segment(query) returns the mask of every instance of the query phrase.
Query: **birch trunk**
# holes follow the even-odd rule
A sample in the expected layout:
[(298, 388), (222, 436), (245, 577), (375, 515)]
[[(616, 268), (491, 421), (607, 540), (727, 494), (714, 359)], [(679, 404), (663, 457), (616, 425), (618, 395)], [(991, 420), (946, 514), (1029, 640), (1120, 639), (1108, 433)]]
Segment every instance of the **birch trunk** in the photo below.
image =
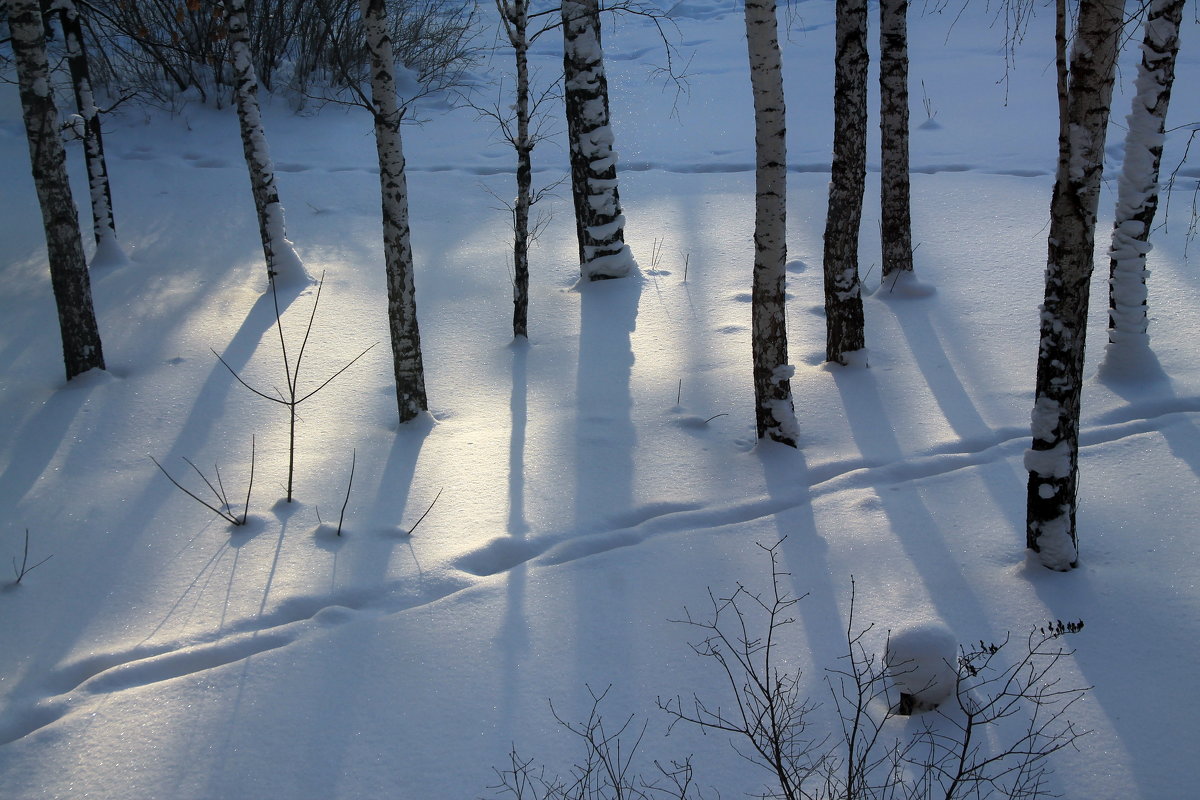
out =
[(8, 20), (34, 180), (44, 224), (51, 281), (58, 314), (67, 380), (91, 369), (105, 366), (78, 220), (65, 165), (65, 151), (60, 138), (58, 113), (53, 100), (45, 42), (43, 14), (38, 0), (8, 0)]
[(634, 265), (630, 249), (624, 243), (624, 220), (620, 205), (613, 134), (609, 118), (608, 92), (603, 60), (597, 0), (564, 0), (561, 5), (564, 37), (564, 91), (570, 150), (572, 186), (580, 251), (581, 274), (589, 280), (624, 277)]
[(913, 272), (913, 253), (911, 229), (909, 160), (909, 115), (907, 21), (908, 0), (880, 0), (880, 53), (881, 209), (882, 274), (885, 280), (896, 272)]
[(258, 98), (259, 86), (249, 46), (245, 0), (224, 0), (228, 30), (229, 54), (234, 75), (236, 102), (245, 157), (249, 173), (269, 280), (279, 286), (304, 284), (312, 282), (291, 243), (287, 240), (283, 206), (280, 202), (273, 165), (262, 122)]
[(517, 132), (513, 143), (517, 156), (517, 171), (516, 175), (517, 193), (513, 208), (514, 240), (513, 258), (514, 264), (514, 304), (513, 325), (514, 337), (528, 336), (529, 228), (530, 208), (532, 204), (532, 171), (531, 156), (534, 145), (530, 131), (530, 87), (528, 57), (528, 0), (495, 0), (508, 39), (514, 50), (517, 74), (516, 78), (515, 107)]
[(867, 0), (836, 0), (834, 120), (834, 147), (824, 245), (824, 280), (827, 338), (826, 360), (846, 364), (846, 354), (865, 348), (865, 327), (858, 268), (858, 245), (866, 167), (867, 89)]
[(745, 16), (751, 84), (755, 117), (756, 180), (755, 245), (752, 297), (752, 344), (757, 434), (760, 439), (767, 438), (795, 447), (797, 434), (790, 384), (792, 369), (788, 364), (785, 297), (786, 229), (786, 122), (781, 57), (777, 36), (776, 4), (774, 0), (745, 0)]
[(1041, 308), (1040, 341), (1034, 408), (1032, 414), (1032, 448), (1026, 452), (1025, 465), (1029, 473), (1027, 500), (1027, 544), (1048, 568), (1064, 571), (1073, 568), (1079, 559), (1075, 524), (1078, 474), (1078, 436), (1090, 278), (1092, 274), (1096, 216), (1109, 111), (1123, 19), (1123, 0), (1083, 0), (1080, 5), (1067, 82), (1066, 115), (1061, 128), (1059, 165), (1052, 200), (1044, 301)]
[(93, 220), (93, 229), (98, 258), (122, 255), (115, 228), (111, 191), (105, 155), (99, 112), (94, 97), (80, 16), (74, 0), (56, 0), (66, 47), (68, 65), (78, 112), (83, 124), (83, 146), (89, 185), (89, 194)]
[(371, 84), (375, 133), (380, 171), (384, 249), (388, 297), (388, 311), (399, 418), (401, 423), (413, 419), (428, 408), (423, 369), (423, 362), (416, 309), (414, 273), (408, 214), (408, 197), (400, 125), (403, 113), (397, 98), (394, 57), (387, 21), (384, 0), (362, 0), (363, 21), (371, 63)]
[(1158, 205), (1160, 167), (1165, 133), (1165, 122), (1173, 84), (1184, 0), (1154, 0), (1148, 10), (1132, 108), (1127, 118), (1127, 131), (1122, 172), (1118, 182), (1118, 194), (1110, 254), (1109, 343), (1148, 343), (1146, 254), (1152, 249), (1148, 239)]

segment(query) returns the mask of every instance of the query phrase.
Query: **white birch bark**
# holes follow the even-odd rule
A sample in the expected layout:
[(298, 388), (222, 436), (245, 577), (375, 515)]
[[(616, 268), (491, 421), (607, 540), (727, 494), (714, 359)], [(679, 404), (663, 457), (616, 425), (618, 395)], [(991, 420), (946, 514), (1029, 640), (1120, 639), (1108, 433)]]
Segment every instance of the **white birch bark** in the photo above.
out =
[(834, 148), (824, 242), (823, 263), (827, 337), (826, 360), (846, 364), (846, 354), (865, 348), (865, 324), (858, 267), (858, 245), (866, 171), (867, 87), (867, 0), (836, 0), (834, 116)]
[(94, 97), (78, 8), (73, 0), (55, 0), (52, 8), (59, 13), (78, 114), (81, 121), (83, 147), (89, 186), (89, 195), (93, 221), (93, 232), (96, 245), (95, 262), (122, 262), (126, 258), (117, 238), (110, 185), (104, 149), (99, 110)]
[(363, 23), (371, 62), (371, 79), (374, 125), (380, 171), (384, 249), (388, 299), (388, 312), (399, 419), (401, 423), (413, 419), (428, 408), (423, 369), (423, 362), (416, 309), (413, 261), (409, 223), (408, 196), (400, 126), (403, 112), (398, 103), (393, 50), (388, 27), (384, 0), (362, 0)]
[(755, 248), (752, 295), (752, 345), (757, 431), (759, 439), (766, 438), (796, 447), (797, 434), (790, 380), (793, 369), (788, 363), (785, 298), (786, 228), (786, 121), (781, 56), (777, 36), (776, 0), (745, 0), (745, 19), (755, 122), (756, 177)]
[(908, 0), (880, 0), (880, 50), (881, 218), (882, 272), (885, 280), (896, 272), (913, 272), (913, 254), (911, 226), (909, 159), (909, 114), (907, 20)]
[(1044, 302), (1041, 308), (1040, 339), (1034, 409), (1032, 413), (1032, 448), (1026, 452), (1025, 465), (1029, 473), (1027, 492), (1027, 546), (1038, 554), (1041, 564), (1061, 572), (1075, 567), (1079, 557), (1075, 522), (1078, 479), (1078, 437), (1090, 279), (1093, 269), (1095, 229), (1106, 134), (1124, 10), (1124, 0), (1084, 0), (1080, 4), (1067, 81), (1066, 114), (1061, 127), (1059, 164), (1052, 201)]
[(44, 224), (51, 281), (59, 319), (66, 376), (68, 380), (92, 368), (105, 368), (104, 360), (76, 210), (65, 165), (65, 151), (60, 137), (58, 113), (53, 98), (45, 42), (42, 11), (39, 0), (8, 0), (8, 20), (34, 180)]
[(291, 242), (287, 240), (283, 206), (280, 202), (272, 159), (264, 131), (258, 99), (259, 86), (249, 46), (245, 0), (224, 0), (228, 28), (229, 54), (235, 82), (235, 95), (245, 159), (248, 167), (269, 280), (274, 281), (277, 286), (295, 286), (313, 282)]
[(598, 0), (564, 0), (561, 5), (564, 39), (564, 89), (571, 159), (572, 186), (575, 205), (582, 276), (589, 280), (623, 277), (635, 266), (632, 253), (624, 241), (624, 219), (620, 204), (613, 133), (610, 123), (607, 85), (600, 36)]
[(1173, 83), (1184, 0), (1152, 0), (1145, 22), (1141, 61), (1138, 68), (1131, 113), (1127, 117), (1127, 130), (1122, 171), (1118, 181), (1118, 194), (1110, 253), (1109, 342), (1113, 344), (1127, 343), (1144, 345), (1148, 343), (1147, 280), (1146, 256), (1152, 247), (1148, 240), (1159, 201), (1160, 166), (1165, 135), (1165, 124)]

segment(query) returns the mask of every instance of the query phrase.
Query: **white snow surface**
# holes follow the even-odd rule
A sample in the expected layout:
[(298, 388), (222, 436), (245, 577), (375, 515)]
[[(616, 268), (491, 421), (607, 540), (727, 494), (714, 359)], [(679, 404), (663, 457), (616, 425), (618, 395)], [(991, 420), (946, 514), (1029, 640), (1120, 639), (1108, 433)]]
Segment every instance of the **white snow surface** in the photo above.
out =
[[(1056, 574), (1024, 551), (1026, 471), (1055, 139), (1052, 20), (1042, 8), (1005, 78), (1002, 32), (983, 5), (911, 18), (914, 102), (922, 79), (939, 125), (913, 130), (915, 279), (937, 291), (865, 296), (870, 366), (825, 367), (821, 255), (831, 142), (832, 2), (801, 2), (782, 41), (789, 109), (789, 348), (801, 449), (755, 444), (749, 336), (754, 187), (751, 100), (739, 8), (721, 0), (686, 0), (672, 8), (691, 66), (690, 96), (675, 99), (649, 72), (662, 61), (653, 25), (633, 16), (607, 25), (604, 41), (630, 249), (653, 270), (581, 288), (568, 193), (546, 200), (553, 217), (531, 254), (530, 341), (511, 342), (510, 217), (493, 198), (513, 193), (513, 152), (485, 123), (435, 97), (406, 134), (418, 303), (431, 413), (398, 427), (388, 341), (376, 157), (368, 114), (332, 109), (295, 116), (282, 98), (263, 103), (290, 238), (311, 273), (327, 275), (298, 384), (313, 389), (373, 342), (382, 343), (299, 408), (295, 502), (285, 504), (287, 412), (242, 388), (209, 350), (217, 350), (251, 385), (282, 388), (285, 379), (234, 111), (188, 106), (174, 116), (132, 107), (105, 122), (116, 219), (129, 259), (91, 273), (108, 369), (65, 382), (40, 222), (15, 88), (0, 83), (0, 503), (0, 566), (21, 558), (27, 528), (30, 563), (53, 557), (0, 592), (0, 795), (6, 798), (485, 798), (511, 747), (562, 772), (580, 752), (549, 712), (577, 721), (606, 685), (605, 720), (648, 720), (641, 766), (694, 754), (698, 782), (732, 799), (764, 785), (724, 738), (677, 727), (669, 738), (654, 698), (693, 694), (725, 703), (723, 675), (689, 649), (698, 632), (671, 621), (708, 611), (708, 590), (770, 589), (770, 569), (758, 545), (778, 542), (786, 589), (803, 598), (779, 644), (780, 666), (802, 670), (817, 725), (837, 735), (824, 672), (844, 653), (853, 575), (855, 626), (874, 625), (866, 643), (882, 657), (886, 632), (920, 619), (947, 626), (961, 641), (1017, 641), (1048, 620), (1084, 619), (1059, 672), (1064, 685), (1094, 686), (1069, 715), (1089, 736), (1054, 757), (1050, 787), (1073, 798), (1176, 798), (1200, 782), (1195, 717), (1200, 630), (1200, 359), (1200, 289), (1185, 255), (1188, 201), (1171, 205), (1169, 225), (1152, 233), (1149, 348), (1105, 365), (1106, 235), (1098, 237), (1080, 451), (1079, 568)], [(257, 463), (248, 525), (234, 529), (181, 493), (150, 462), (151, 455), (194, 491), (206, 490), (182, 458), (220, 478), (240, 512), (254, 438)], [(879, 286), (877, 171), (868, 176), (860, 271), (869, 290)], [(316, 288), (280, 297), (289, 355), (295, 361)], [(539, 182), (561, 177), (568, 157), (560, 141), (534, 152)], [(1184, 88), (1199, 77), (1195, 26), (1185, 26), (1177, 79)], [(1200, 95), (1175, 92), (1174, 123), (1200, 118)], [(532, 53), (547, 77), (562, 60), (550, 35)], [(1189, 130), (1167, 133), (1164, 171), (1179, 163)], [(87, 197), (79, 145), (68, 146), (76, 197)], [(354, 453), (356, 468), (341, 537), (334, 535)], [(1123, 136), (1113, 130), (1106, 174), (1116, 175)], [(1122, 121), (1133, 87), (1119, 84), (1112, 118)], [(1114, 193), (1105, 184), (1099, 226), (1111, 228)], [(1178, 184), (1191, 193), (1198, 168), (1185, 164)]]

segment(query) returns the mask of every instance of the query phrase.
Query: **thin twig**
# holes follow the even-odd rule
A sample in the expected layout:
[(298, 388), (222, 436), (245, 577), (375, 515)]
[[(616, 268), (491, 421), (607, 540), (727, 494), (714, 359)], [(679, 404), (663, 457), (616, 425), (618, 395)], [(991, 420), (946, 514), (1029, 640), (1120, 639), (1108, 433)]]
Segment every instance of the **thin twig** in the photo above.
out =
[(252, 434), (252, 448), (250, 473), (245, 504), (241, 524), (245, 524), (248, 519), (249, 507), (254, 475), (255, 463), (255, 436)]
[(438, 493), (427, 509), (408, 531), (409, 536), (413, 533), (419, 525), (432, 509), (443, 491), (440, 488)]
[(152, 456), (149, 456), (152, 461), (175, 486), (189, 496), (227, 521), (235, 525), (241, 524), (234, 516), (215, 507), (192, 492), (183, 486), (167, 472), (163, 466)]
[(13, 559), (13, 566), (16, 577), (14, 584), (19, 584), (24, 576), (29, 572), (48, 561), (53, 555), (48, 556), (32, 566), (27, 567), (30, 535), (28, 527), (25, 531), (24, 551), (20, 569), (17, 570), (15, 556)]
[(356, 460), (356, 449), (352, 453), (352, 463), (344, 502), (341, 511), (337, 528), (337, 535), (341, 536), (342, 527), (345, 513), (349, 500), (355, 470)]

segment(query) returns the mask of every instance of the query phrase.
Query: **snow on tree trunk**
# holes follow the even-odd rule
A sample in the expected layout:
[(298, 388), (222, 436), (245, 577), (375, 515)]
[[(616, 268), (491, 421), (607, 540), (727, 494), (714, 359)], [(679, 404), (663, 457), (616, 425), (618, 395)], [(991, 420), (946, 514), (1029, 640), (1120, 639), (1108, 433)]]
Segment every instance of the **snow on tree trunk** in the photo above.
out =
[(1118, 195), (1110, 254), (1109, 343), (1124, 343), (1148, 344), (1146, 255), (1151, 248), (1148, 238), (1158, 204), (1159, 177), (1166, 118), (1174, 77), (1174, 72), (1184, 0), (1153, 0), (1145, 20), (1142, 56), (1136, 79), (1136, 92), (1128, 118), (1123, 165), (1118, 184)]
[(384, 248), (388, 296), (388, 311), (399, 417), (401, 423), (413, 419), (428, 408), (416, 307), (413, 261), (408, 216), (408, 196), (400, 126), (403, 113), (398, 103), (393, 50), (388, 27), (384, 0), (362, 0), (363, 23), (371, 62), (371, 82), (374, 124), (380, 170)]
[(235, 83), (235, 96), (245, 157), (248, 167), (269, 279), (279, 286), (295, 286), (312, 282), (291, 242), (287, 240), (283, 206), (280, 202), (275, 178), (274, 167), (265, 135), (257, 96), (259, 87), (249, 46), (245, 0), (224, 0), (228, 30), (229, 52)]
[(834, 116), (834, 147), (824, 245), (824, 280), (827, 338), (826, 360), (846, 364), (846, 354), (865, 348), (864, 318), (858, 269), (858, 243), (866, 169), (867, 90), (867, 0), (836, 0)]
[(755, 249), (752, 296), (752, 344), (757, 433), (759, 438), (769, 438), (795, 447), (797, 436), (790, 382), (793, 369), (788, 363), (785, 299), (786, 225), (786, 126), (781, 57), (777, 36), (776, 4), (774, 0), (745, 0), (745, 16), (751, 84), (755, 117), (756, 178)]
[(1078, 469), (1078, 435), (1090, 280), (1093, 268), (1095, 227), (1108, 119), (1123, 16), (1123, 0), (1085, 0), (1080, 4), (1068, 78), (1065, 127), (1052, 201), (1044, 302), (1041, 308), (1040, 341), (1034, 408), (1032, 414), (1032, 448), (1026, 452), (1025, 465), (1029, 473), (1027, 500), (1027, 546), (1038, 554), (1045, 567), (1065, 571), (1077, 565), (1078, 553), (1075, 521)]
[(881, 217), (882, 273), (885, 278), (899, 271), (909, 272), (913, 270), (910, 203), (909, 154), (909, 116), (907, 22), (908, 0), (880, 0), (880, 43)]
[(111, 192), (104, 150), (99, 111), (94, 98), (80, 16), (74, 0), (56, 0), (54, 7), (59, 12), (77, 109), (82, 129), (83, 148), (89, 183), (89, 192), (93, 221), (93, 230), (97, 248), (95, 262), (123, 261), (125, 257), (117, 238), (113, 213)]
[(631, 250), (624, 243), (624, 222), (619, 197), (613, 132), (610, 124), (607, 83), (604, 68), (597, 0), (564, 0), (561, 5), (564, 39), (564, 91), (570, 150), (572, 186), (580, 251), (581, 274), (589, 280), (624, 277), (634, 265)]
[(530, 208), (533, 202), (531, 156), (534, 146), (530, 130), (530, 85), (528, 59), (528, 0), (495, 0), (510, 44), (514, 48), (517, 72), (515, 98), (515, 107), (517, 130), (513, 144), (517, 154), (517, 194), (513, 209), (514, 233), (514, 306), (513, 325), (514, 337), (527, 335), (529, 265), (528, 261)]
[(44, 224), (51, 281), (58, 313), (67, 380), (91, 369), (105, 366), (78, 220), (65, 165), (65, 151), (60, 137), (58, 114), (53, 98), (45, 42), (42, 11), (38, 0), (8, 0), (8, 20), (34, 180)]

